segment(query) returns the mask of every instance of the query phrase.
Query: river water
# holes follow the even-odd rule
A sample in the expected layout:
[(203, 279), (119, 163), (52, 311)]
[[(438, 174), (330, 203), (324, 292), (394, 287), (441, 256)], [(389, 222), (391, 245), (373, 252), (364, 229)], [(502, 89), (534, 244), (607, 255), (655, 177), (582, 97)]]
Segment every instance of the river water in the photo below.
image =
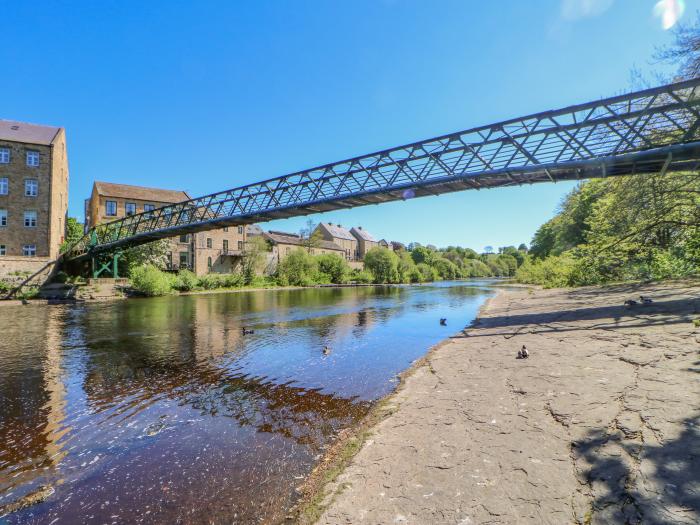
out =
[[(274, 523), (283, 519), (299, 485), (340, 431), (365, 416), (372, 403), (396, 388), (396, 376), (433, 345), (468, 324), (492, 289), (488, 280), (405, 287), (326, 288), (182, 296), (63, 306), (0, 306), (0, 524), (245, 523)], [(34, 502), (18, 510), (17, 502)], [(440, 317), (447, 318), (448, 327), (440, 326)]]

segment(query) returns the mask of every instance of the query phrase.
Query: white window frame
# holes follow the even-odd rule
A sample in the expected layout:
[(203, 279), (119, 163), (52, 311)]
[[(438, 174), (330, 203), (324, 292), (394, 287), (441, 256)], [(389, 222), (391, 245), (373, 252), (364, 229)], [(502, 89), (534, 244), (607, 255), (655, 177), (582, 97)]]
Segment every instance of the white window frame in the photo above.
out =
[(40, 163), (40, 156), (39, 151), (33, 150), (26, 150), (26, 165), (30, 167), (39, 167)]
[[(106, 200), (105, 203), (105, 216), (112, 217), (116, 217), (118, 212), (118, 205), (117, 201), (111, 200)], [(110, 213), (110, 207), (111, 203), (114, 207), (114, 213)]]
[(0, 147), (0, 164), (9, 164), (11, 156), (10, 149), (6, 147)]
[(25, 181), (25, 188), (24, 192), (25, 196), (30, 197), (38, 197), (38, 191), (39, 183), (38, 179), (34, 178), (26, 178)]
[(0, 227), (6, 227), (8, 223), (8, 211), (5, 209), (0, 209)]
[(37, 228), (38, 216), (37, 211), (33, 210), (24, 210), (24, 226), (28, 228)]
[(6, 254), (6, 245), (4, 244), (0, 244), (0, 256), (5, 256)]
[(9, 179), (6, 177), (1, 177), (0, 180), (0, 195), (8, 195), (9, 193)]
[(35, 257), (36, 255), (36, 245), (34, 244), (27, 244), (23, 245), (23, 256), (30, 257)]
[[(128, 216), (134, 215), (136, 214), (136, 210), (137, 208), (136, 203), (130, 202), (126, 202), (125, 205), (125, 214)], [(130, 212), (130, 207), (134, 208)]]

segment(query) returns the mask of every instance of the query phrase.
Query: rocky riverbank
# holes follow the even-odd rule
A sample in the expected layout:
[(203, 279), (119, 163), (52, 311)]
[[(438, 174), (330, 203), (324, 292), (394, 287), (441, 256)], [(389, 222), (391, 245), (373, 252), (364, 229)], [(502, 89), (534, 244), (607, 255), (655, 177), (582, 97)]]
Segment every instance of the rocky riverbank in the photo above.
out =
[[(568, 290), (505, 290), (489, 301), (475, 325), (436, 348), (409, 376), (399, 391), (382, 405), (387, 416), (374, 426), (348, 468), (326, 487), (320, 524), (355, 523), (700, 523), (700, 330), (692, 321), (700, 317), (700, 285), (697, 281)], [(653, 298), (652, 304), (624, 306), (626, 299), (638, 299), (640, 294)], [(523, 344), (531, 351), (529, 359), (515, 359)]]

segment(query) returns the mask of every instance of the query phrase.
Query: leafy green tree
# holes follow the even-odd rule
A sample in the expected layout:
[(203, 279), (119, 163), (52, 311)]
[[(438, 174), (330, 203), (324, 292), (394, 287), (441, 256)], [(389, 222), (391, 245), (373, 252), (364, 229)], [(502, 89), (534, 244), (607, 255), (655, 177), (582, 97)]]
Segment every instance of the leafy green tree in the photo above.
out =
[(169, 259), (168, 254), (170, 247), (168, 240), (162, 239), (125, 250), (120, 258), (120, 272), (126, 271), (129, 275), (136, 268), (148, 265), (153, 266), (161, 270), (166, 269)]
[(292, 252), (288, 255), (279, 263), (276, 274), (277, 280), (280, 285), (307, 286), (315, 284), (318, 272), (318, 265), (316, 259), (305, 250), (300, 248)]
[(413, 282), (421, 282), (419, 281), (414, 281), (415, 278), (420, 278), (420, 273), (417, 272), (416, 265), (410, 253), (404, 250), (398, 252), (394, 252), (398, 255), (398, 265), (399, 281), (404, 283)]
[(416, 264), (426, 263), (424, 264), (431, 264), (433, 256), (433, 251), (426, 247), (420, 246), (416, 246), (411, 252), (411, 257)]
[(374, 283), (394, 283), (399, 281), (399, 275), (398, 268), (399, 258), (393, 251), (380, 247), (374, 247), (365, 254), (364, 261), (364, 266), (374, 277)]
[(437, 257), (433, 259), (432, 267), (437, 271), (440, 278), (448, 280), (452, 280), (462, 276), (459, 270), (455, 264), (448, 260), (441, 257)]
[(316, 257), (319, 272), (327, 277), (327, 278), (331, 283), (340, 284), (347, 282), (350, 271), (350, 267), (345, 259), (336, 254), (321, 254)]
[(419, 272), (420, 272), (421, 276), (421, 282), (431, 282), (439, 280), (439, 275), (436, 269), (424, 263), (419, 263), (416, 267)]
[(242, 261), (242, 273), (244, 284), (249, 285), (253, 283), (258, 273), (260, 272), (265, 261), (265, 256), (269, 250), (269, 246), (265, 240), (259, 236), (254, 236), (247, 239)]
[(82, 238), (84, 234), (83, 226), (76, 218), (72, 217), (68, 217), (66, 221), (65, 238), (62, 244), (61, 249), (62, 252), (67, 248)]

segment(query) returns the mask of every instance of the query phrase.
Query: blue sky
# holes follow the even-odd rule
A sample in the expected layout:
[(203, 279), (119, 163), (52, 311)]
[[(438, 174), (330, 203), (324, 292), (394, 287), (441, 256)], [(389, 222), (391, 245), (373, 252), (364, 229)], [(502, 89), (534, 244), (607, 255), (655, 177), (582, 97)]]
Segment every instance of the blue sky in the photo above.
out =
[[(94, 180), (183, 189), (196, 196), (392, 146), (503, 119), (616, 94), (630, 88), (632, 67), (648, 72), (665, 68), (651, 61), (655, 47), (672, 41), (652, 12), (655, 0), (423, 1), (416, 0), (253, 2), (178, 1), (24, 2), (5, 0), (2, 4), (2, 118), (64, 126), (67, 130), (70, 167), (70, 215), (82, 218), (82, 206)], [(380, 238), (476, 248), (528, 242), (537, 227), (551, 216), (571, 184), (557, 184), (461, 193), (315, 215), (313, 219), (362, 226)], [(267, 228), (299, 231), (306, 218), (268, 223)], [(687, 0), (686, 20), (692, 18), (700, 0)]]

